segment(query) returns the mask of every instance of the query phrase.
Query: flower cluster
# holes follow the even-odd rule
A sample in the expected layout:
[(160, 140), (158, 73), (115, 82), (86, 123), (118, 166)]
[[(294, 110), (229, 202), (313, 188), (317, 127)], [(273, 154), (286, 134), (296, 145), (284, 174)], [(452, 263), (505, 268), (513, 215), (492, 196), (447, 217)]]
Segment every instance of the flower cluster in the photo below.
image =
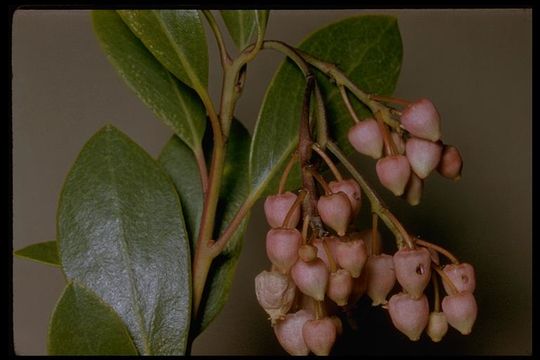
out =
[(399, 112), (400, 130), (407, 130), (401, 134), (395, 131), (389, 131), (380, 114), (377, 119), (369, 118), (358, 122), (348, 131), (348, 138), (352, 146), (359, 152), (378, 160), (376, 166), (376, 171), (381, 184), (391, 191), (395, 196), (404, 196), (411, 205), (417, 205), (420, 201), (424, 180), (436, 169), (442, 176), (455, 180), (459, 179), (462, 168), (462, 161), (460, 153), (456, 147), (444, 144), (440, 139), (441, 135), (440, 117), (437, 110), (430, 100), (423, 98), (415, 102), (409, 103), (403, 111)]
[[(448, 250), (400, 231), (407, 238), (405, 242), (400, 242), (394, 255), (381, 253), (381, 237), (377, 229), (377, 219), (384, 216), (375, 210), (372, 202), (373, 222), (372, 228), (357, 232), (354, 219), (358, 216), (362, 202), (361, 185), (354, 179), (345, 179), (325, 151), (316, 145), (312, 148), (322, 157), (332, 171), (334, 179), (329, 182), (311, 166), (303, 172), (317, 181), (320, 187), (303, 188), (297, 193), (282, 190), (288, 171), (284, 172), (278, 193), (267, 197), (264, 204), (266, 219), (271, 228), (266, 235), (266, 253), (272, 265), (270, 271), (262, 271), (255, 279), (256, 296), (263, 309), (267, 312), (278, 341), (290, 355), (328, 355), (343, 328), (341, 318), (364, 294), (370, 298), (373, 305), (387, 310), (394, 326), (412, 341), (418, 340), (424, 330), (434, 342), (440, 341), (448, 330), (449, 325), (463, 334), (469, 334), (476, 319), (477, 307), (473, 294), (475, 287), (475, 272), (470, 264), (459, 262)], [(455, 147), (441, 144), (439, 114), (429, 99), (421, 99), (400, 112), (400, 132), (390, 131), (378, 113), (377, 120), (369, 118), (357, 123), (349, 130), (349, 139), (355, 150), (378, 159), (376, 170), (381, 183), (397, 196), (403, 196), (412, 204), (418, 203), (422, 190), (422, 181), (436, 168), (443, 176), (453, 179), (460, 178), (462, 166), (461, 156)], [(431, 281), (434, 295), (432, 312), (425, 291)], [(441, 266), (439, 254), (445, 255), (452, 263)], [(440, 301), (439, 278), (447, 295)], [(393, 216), (384, 223), (398, 221)]]

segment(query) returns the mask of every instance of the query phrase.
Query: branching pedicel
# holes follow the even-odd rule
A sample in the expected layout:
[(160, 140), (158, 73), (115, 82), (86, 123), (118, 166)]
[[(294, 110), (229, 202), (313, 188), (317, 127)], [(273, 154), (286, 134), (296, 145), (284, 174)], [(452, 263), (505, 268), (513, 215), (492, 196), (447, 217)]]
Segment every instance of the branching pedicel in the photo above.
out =
[[(410, 235), (387, 208), (338, 147), (326, 134), (316, 134), (327, 143), (312, 142), (310, 120), (321, 122), (327, 120), (318, 113), (316, 120), (308, 118), (312, 89), (316, 89), (315, 78), (306, 68), (308, 63), (323, 71), (334, 80), (355, 125), (350, 128), (348, 138), (352, 146), (360, 153), (377, 159), (376, 171), (381, 184), (397, 196), (403, 197), (413, 206), (420, 202), (424, 179), (436, 170), (444, 177), (455, 180), (460, 179), (462, 160), (459, 152), (454, 146), (442, 144), (439, 114), (430, 100), (424, 98), (414, 102), (383, 96), (367, 95), (348, 81), (338, 69), (275, 41), (273, 46), (295, 56), (295, 61), (302, 63), (307, 82), (299, 135), (299, 144), (281, 178), (278, 194), (268, 196), (264, 204), (265, 215), (271, 228), (266, 237), (266, 252), (272, 264), (271, 271), (263, 271), (255, 279), (257, 300), (270, 317), (277, 339), (286, 351), (293, 355), (328, 355), (342, 329), (339, 311), (335, 314), (336, 304), (345, 313), (365, 294), (371, 298), (373, 306), (379, 305), (388, 310), (392, 324), (412, 341), (417, 341), (424, 329), (434, 342), (441, 341), (450, 325), (466, 336), (470, 333), (478, 312), (474, 296), (475, 276), (473, 266), (461, 263), (447, 250)], [(398, 249), (393, 256), (381, 253), (380, 235), (377, 228), (380, 217), (395, 235)], [(353, 224), (362, 204), (362, 191), (370, 201), (372, 215), (372, 228), (359, 232)], [(296, 161), (301, 161), (303, 186), (297, 194), (282, 191), (292, 165)], [(350, 103), (346, 86), (373, 111), (373, 117), (360, 120)], [(327, 183), (315, 161), (316, 155), (323, 159), (335, 179)], [(347, 169), (353, 178), (344, 178), (326, 151), (332, 153)], [(428, 299), (424, 292), (431, 279), (435, 294), (431, 314)], [(447, 294), (441, 303), (437, 276), (441, 278)], [(446, 256), (452, 263), (441, 267), (439, 254)], [(389, 296), (396, 282), (401, 286), (401, 291)], [(318, 124), (317, 129), (325, 129), (327, 124)], [(400, 109), (390, 105), (402, 105)]]

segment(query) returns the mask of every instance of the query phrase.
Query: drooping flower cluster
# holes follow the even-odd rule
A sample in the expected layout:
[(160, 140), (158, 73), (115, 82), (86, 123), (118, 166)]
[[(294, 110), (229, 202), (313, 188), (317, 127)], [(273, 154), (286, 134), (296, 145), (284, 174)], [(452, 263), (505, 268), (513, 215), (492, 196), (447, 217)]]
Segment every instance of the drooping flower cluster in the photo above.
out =
[(430, 100), (424, 98), (408, 104), (399, 117), (400, 129), (404, 129), (407, 133), (399, 134), (394, 131), (389, 131), (382, 121), (369, 118), (357, 123), (349, 130), (348, 138), (352, 146), (359, 152), (378, 160), (376, 164), (376, 171), (381, 184), (391, 191), (395, 196), (404, 196), (411, 205), (416, 205), (420, 202), (423, 186), (423, 182), (435, 169), (444, 177), (455, 180), (459, 179), (462, 168), (462, 162), (461, 155), (456, 147), (444, 144), (441, 140), (440, 114)]
[[(466, 263), (460, 263), (446, 249), (408, 235), (409, 241), (400, 245), (393, 255), (381, 253), (380, 237), (375, 219), (371, 229), (356, 231), (354, 219), (358, 216), (362, 202), (362, 192), (358, 182), (353, 179), (344, 179), (321, 148), (315, 148), (332, 170), (335, 179), (327, 183), (324, 177), (312, 168), (310, 172), (320, 185), (315, 194), (303, 189), (296, 193), (280, 189), (277, 194), (266, 197), (264, 206), (267, 222), (271, 227), (266, 236), (266, 253), (272, 265), (270, 271), (262, 271), (255, 279), (255, 288), (258, 301), (269, 317), (278, 341), (290, 355), (328, 355), (342, 329), (341, 317), (364, 295), (369, 296), (373, 305), (387, 310), (394, 326), (412, 341), (418, 340), (424, 330), (434, 342), (440, 341), (446, 333), (449, 325), (463, 334), (469, 334), (476, 319), (477, 308), (473, 293), (475, 286), (474, 268)], [(430, 100), (422, 99), (407, 106), (400, 116), (401, 126), (406, 132), (390, 132), (380, 118), (363, 120), (351, 128), (348, 138), (355, 149), (378, 160), (376, 168), (381, 183), (399, 197), (403, 195), (413, 205), (420, 200), (423, 180), (436, 168), (443, 176), (453, 179), (459, 178), (462, 167), (461, 156), (455, 147), (443, 145), (440, 139), (440, 126), (439, 115)], [(425, 291), (431, 281), (433, 285), (434, 298), (432, 312)], [(441, 280), (447, 294), (440, 302), (437, 275)], [(438, 254), (443, 254), (451, 260), (452, 264), (441, 266)], [(374, 215), (380, 216), (372, 207)]]

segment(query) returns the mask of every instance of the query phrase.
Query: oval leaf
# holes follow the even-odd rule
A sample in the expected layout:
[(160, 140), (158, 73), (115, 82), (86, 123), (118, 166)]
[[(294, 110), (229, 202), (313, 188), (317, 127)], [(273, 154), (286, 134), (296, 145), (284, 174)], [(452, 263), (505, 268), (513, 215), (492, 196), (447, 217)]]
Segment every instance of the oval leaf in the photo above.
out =
[(113, 309), (92, 292), (79, 284), (69, 283), (62, 294), (55, 308), (49, 325), (48, 342), (48, 354), (53, 355), (137, 355), (137, 351), (123, 322)]
[[(222, 187), (216, 217), (216, 224), (219, 234), (223, 232), (234, 216), (244, 201), (249, 191), (249, 182), (247, 176), (241, 176), (248, 165), (248, 158), (250, 142), (250, 134), (239, 121), (233, 119), (225, 162)], [(199, 228), (202, 211), (203, 195), (195, 159), (193, 155), (177, 137), (173, 137), (166, 145), (159, 156), (159, 161), (174, 183), (178, 192), (187, 220), (192, 238), (192, 248), (194, 248)], [(199, 319), (193, 319), (192, 330), (195, 336), (205, 329), (221, 310), (227, 300), (242, 246), (242, 239), (248, 220), (247, 215), (241, 225), (233, 236), (224, 250), (214, 261), (209, 273)], [(204, 151), (209, 155), (212, 151), (210, 141)]]
[(106, 126), (92, 137), (83, 148), (65, 181), (58, 208), (58, 240), (62, 265), (68, 280), (78, 281), (96, 293), (117, 312), (126, 324), (141, 354), (184, 354), (190, 318), (191, 296), (190, 262), (189, 249), (181, 208), (175, 189), (159, 166), (147, 153), (125, 135), (111, 126)]
[(32, 244), (14, 252), (14, 255), (20, 258), (58, 267), (60, 266), (60, 261), (58, 253), (57, 242), (55, 241), (49, 241), (40, 243)]
[(149, 52), (141, 41), (134, 35), (116, 12), (112, 10), (94, 10), (92, 14), (94, 29), (105, 53), (118, 72), (128, 85), (151, 110), (184, 141), (196, 152), (201, 150), (201, 140), (204, 134), (206, 123), (205, 109), (198, 95), (191, 89), (179, 81)]
[(207, 88), (208, 82), (208, 53), (205, 34), (198, 10), (117, 10), (124, 21), (134, 33), (164, 66), (180, 80), (197, 91)]
[[(397, 82), (402, 58), (402, 45), (397, 21), (394, 17), (365, 15), (349, 18), (330, 25), (319, 30), (312, 34), (302, 42), (299, 48), (314, 56), (337, 65), (357, 84), (365, 91), (380, 94), (391, 94)], [(299, 69), (291, 61), (286, 61), (279, 68), (266, 92), (253, 137), (250, 158), (250, 174), (252, 191), (261, 195), (276, 191), (279, 177), (298, 141), (298, 134), (305, 80)], [(317, 79), (325, 100), (330, 135), (349, 155), (354, 152), (348, 143), (346, 133), (353, 123), (335, 85), (330, 83), (324, 75), (317, 71)], [(291, 175), (289, 183), (292, 188), (299, 186), (299, 170)], [(365, 116), (369, 113), (353, 98), (353, 104), (361, 116)]]
[(158, 158), (159, 162), (174, 184), (181, 203), (186, 223), (186, 229), (191, 240), (192, 256), (198, 236), (203, 207), (204, 197), (199, 171), (196, 160), (193, 153), (181, 139), (173, 135), (162, 150)]
[(220, 12), (228, 31), (239, 50), (243, 50), (245, 48), (251, 43), (254, 36), (257, 32), (264, 34), (266, 27), (269, 10), (221, 10)]

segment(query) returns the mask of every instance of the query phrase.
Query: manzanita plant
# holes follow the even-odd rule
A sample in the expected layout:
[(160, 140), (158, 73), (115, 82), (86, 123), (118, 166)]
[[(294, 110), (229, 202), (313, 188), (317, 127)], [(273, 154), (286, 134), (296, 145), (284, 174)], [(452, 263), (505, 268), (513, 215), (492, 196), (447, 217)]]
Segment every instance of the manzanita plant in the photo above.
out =
[[(58, 205), (56, 241), (36, 244), (17, 251), (15, 255), (60, 267), (68, 283), (51, 316), (48, 338), (49, 354), (126, 354), (155, 355), (190, 354), (191, 343), (217, 315), (227, 300), (251, 207), (264, 196), (264, 210), (271, 229), (259, 239), (265, 241), (269, 267), (254, 278), (255, 296), (268, 316), (278, 341), (292, 355), (330, 355), (336, 339), (345, 330), (343, 322), (363, 295), (389, 314), (389, 322), (414, 342), (425, 332), (434, 342), (440, 341), (451, 326), (464, 335), (470, 333), (477, 315), (474, 268), (445, 249), (409, 233), (350, 160), (356, 152), (375, 159), (374, 168), (382, 187), (412, 205), (420, 203), (424, 180), (435, 171), (452, 180), (460, 179), (463, 162), (458, 148), (444, 143), (439, 112), (429, 99), (407, 100), (391, 97), (401, 68), (402, 46), (396, 18), (389, 16), (355, 16), (332, 24), (313, 33), (298, 46), (264, 38), (269, 10), (231, 10), (219, 12), (238, 50), (232, 58), (212, 10), (101, 10), (92, 12), (94, 29), (104, 52), (129, 87), (174, 133), (156, 160), (113, 125), (106, 125), (86, 143), (66, 178)], [(247, 65), (265, 50), (273, 50), (287, 56), (267, 89), (253, 135), (234, 117), (236, 104), (248, 84)], [(208, 54), (203, 22), (207, 22), (217, 42), (223, 75), (219, 108), (208, 95)], [(378, 225), (382, 221), (394, 236), (395, 254), (384, 253)], [(364, 207), (369, 207), (371, 226), (365, 230), (357, 227)]]

